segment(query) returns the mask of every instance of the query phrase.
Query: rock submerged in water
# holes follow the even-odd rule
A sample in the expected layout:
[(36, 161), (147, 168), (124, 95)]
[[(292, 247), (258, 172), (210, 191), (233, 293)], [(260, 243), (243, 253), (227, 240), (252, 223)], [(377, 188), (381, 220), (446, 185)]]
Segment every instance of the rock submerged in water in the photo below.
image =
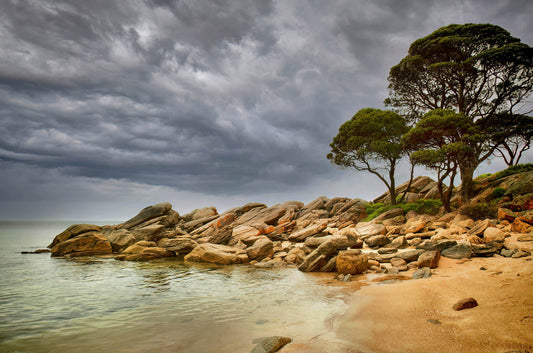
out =
[(291, 338), (279, 336), (273, 336), (269, 337), (265, 337), (256, 339), (252, 342), (258, 345), (253, 349), (251, 353), (273, 353), (277, 352), (286, 345), (293, 341)]

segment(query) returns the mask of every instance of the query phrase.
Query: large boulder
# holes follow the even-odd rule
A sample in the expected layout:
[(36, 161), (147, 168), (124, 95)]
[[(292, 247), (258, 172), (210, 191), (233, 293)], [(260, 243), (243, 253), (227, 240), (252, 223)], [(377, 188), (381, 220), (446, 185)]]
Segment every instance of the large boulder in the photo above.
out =
[[(133, 244), (134, 245), (125, 250), (123, 254), (115, 257), (116, 260), (137, 261), (145, 261), (160, 258), (170, 257), (174, 257), (175, 253), (167, 249), (155, 246), (147, 246), (145, 247)], [(132, 247), (136, 247), (134, 252)]]
[(370, 267), (367, 255), (361, 253), (361, 250), (357, 249), (352, 249), (348, 250), (340, 251), (336, 259), (336, 268), (338, 273), (345, 274), (351, 274), (351, 275), (363, 273)]
[(390, 241), (388, 237), (384, 235), (376, 235), (366, 238), (364, 241), (368, 246), (372, 248), (376, 247), (380, 247), (385, 245), (389, 243)]
[(180, 236), (170, 239), (166, 238), (159, 240), (157, 244), (159, 247), (164, 248), (177, 254), (187, 254), (191, 252), (198, 244), (198, 243), (189, 236)]
[(199, 209), (195, 209), (189, 213), (183, 216), (182, 217), (182, 218), (185, 223), (207, 218), (218, 215), (217, 209), (215, 207), (211, 206), (212, 207), (206, 207)]
[(137, 225), (146, 221), (163, 215), (168, 213), (172, 209), (172, 205), (167, 202), (162, 203), (147, 207), (142, 210), (134, 217), (125, 222), (120, 228), (129, 229)]
[(187, 261), (196, 262), (203, 262), (227, 265), (232, 264), (240, 264), (248, 262), (249, 258), (244, 250), (218, 244), (203, 243), (199, 245), (187, 255), (183, 258)]
[(470, 258), (472, 255), (472, 249), (471, 245), (465, 243), (461, 243), (454, 246), (450, 247), (446, 249), (441, 252), (442, 256), (449, 258), (456, 259)]
[[(144, 227), (131, 229), (130, 231), (132, 235), (135, 239), (136, 241), (147, 240), (154, 240), (153, 238), (160, 233), (166, 228), (164, 225), (158, 224), (152, 224)], [(125, 229), (124, 227), (121, 229)]]
[(327, 264), (329, 259), (337, 252), (337, 244), (334, 240), (330, 239), (322, 244), (316, 249), (311, 252), (304, 260), (299, 266), (298, 269), (303, 272), (313, 272), (318, 271)]
[(305, 239), (311, 236), (315, 236), (322, 233), (322, 231), (326, 229), (327, 226), (327, 222), (319, 222), (314, 224), (313, 224), (299, 231), (297, 231), (293, 233), (289, 236), (288, 240), (295, 242), (305, 241)]
[(116, 230), (113, 230), (105, 235), (110, 242), (112, 247), (113, 252), (120, 252), (136, 242), (135, 237), (131, 233), (131, 232), (125, 229), (120, 229)]
[(254, 242), (253, 245), (246, 249), (246, 253), (250, 260), (255, 260), (259, 261), (267, 257), (272, 257), (274, 253), (273, 248), (273, 243), (267, 236), (262, 236)]
[(69, 226), (66, 230), (59, 234), (55, 237), (50, 245), (48, 245), (48, 248), (52, 248), (59, 243), (84, 233), (93, 232), (99, 232), (102, 230), (100, 226), (89, 224), (76, 224)]
[(360, 222), (355, 227), (357, 232), (363, 237), (368, 237), (382, 234), (386, 234), (387, 231), (385, 226), (384, 225), (372, 222)]
[(89, 233), (84, 233), (75, 237), (59, 243), (55, 245), (51, 248), (51, 255), (55, 257), (60, 256), (67, 256), (71, 257), (80, 256), (99, 255), (110, 254), (112, 251), (112, 247), (110, 242), (103, 234), (96, 232), (87, 232)]
[(418, 259), (418, 263), (417, 264), (419, 268), (427, 267), (432, 268), (437, 268), (440, 260), (440, 253), (441, 252), (432, 250), (433, 251), (427, 251), (421, 254)]

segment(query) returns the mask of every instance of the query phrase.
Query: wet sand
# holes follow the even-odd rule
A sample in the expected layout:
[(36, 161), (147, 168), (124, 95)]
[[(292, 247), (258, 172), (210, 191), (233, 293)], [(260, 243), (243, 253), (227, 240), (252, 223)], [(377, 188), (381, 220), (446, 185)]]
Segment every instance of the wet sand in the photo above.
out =
[[(425, 279), (402, 281), (393, 284), (365, 286), (352, 295), (348, 311), (334, 322), (335, 339), (346, 343), (328, 352), (395, 353), (422, 353), (426, 352), (439, 353), (533, 352), (533, 262), (530, 258), (512, 259), (493, 257), (489, 258), (475, 258), (466, 261), (443, 258), (431, 278)], [(457, 301), (468, 297), (474, 297), (479, 303), (477, 307), (460, 311), (451, 308)], [(284, 350), (281, 352), (299, 352), (299, 350)]]

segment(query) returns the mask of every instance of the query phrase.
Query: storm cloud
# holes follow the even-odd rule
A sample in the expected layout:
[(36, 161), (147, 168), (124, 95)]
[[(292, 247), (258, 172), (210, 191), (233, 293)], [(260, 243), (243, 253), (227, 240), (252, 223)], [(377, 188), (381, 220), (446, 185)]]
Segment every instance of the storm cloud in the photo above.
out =
[(121, 217), (151, 203), (170, 200), (179, 211), (212, 204), (222, 209), (250, 201), (275, 202), (296, 199), (306, 202), (320, 195), (372, 198), (383, 192), (383, 187), (371, 177), (335, 168), (324, 158), (340, 125), (362, 107), (380, 107), (387, 94), (387, 71), (406, 54), (409, 43), (448, 23), (488, 22), (500, 25), (530, 45), (533, 41), (533, 4), (529, 1), (375, 1), (162, 1), (48, 1), (10, 0), (0, 3), (0, 165), (2, 172), (0, 218)]

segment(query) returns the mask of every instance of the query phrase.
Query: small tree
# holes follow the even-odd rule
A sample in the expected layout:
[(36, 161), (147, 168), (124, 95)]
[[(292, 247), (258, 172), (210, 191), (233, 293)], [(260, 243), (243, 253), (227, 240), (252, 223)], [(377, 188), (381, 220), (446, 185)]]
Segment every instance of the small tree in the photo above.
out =
[[(388, 105), (399, 108), (403, 113), (416, 121), (426, 112), (435, 109), (451, 109), (469, 118), (472, 122), (477, 124), (482, 120), (501, 113), (513, 114), (515, 110), (533, 90), (533, 49), (500, 27), (492, 24), (453, 24), (441, 28), (427, 36), (419, 39), (412, 43), (406, 57), (401, 60), (399, 64), (391, 68), (388, 79), (389, 83), (390, 97), (384, 102)], [(475, 147), (476, 153), (470, 153), (458, 162), (461, 175), (463, 199), (469, 199), (474, 193), (473, 174), (478, 165), (491, 156), (497, 146), (492, 138), (470, 140), (469, 147)]]
[(402, 136), (410, 130), (405, 119), (395, 112), (370, 108), (359, 110), (350, 120), (341, 125), (337, 134), (330, 145), (332, 151), (326, 156), (330, 161), (342, 167), (352, 167), (358, 171), (366, 171), (375, 175), (386, 185), (389, 192), (392, 204), (396, 205), (395, 173), (398, 162), (406, 153), (402, 141)]

